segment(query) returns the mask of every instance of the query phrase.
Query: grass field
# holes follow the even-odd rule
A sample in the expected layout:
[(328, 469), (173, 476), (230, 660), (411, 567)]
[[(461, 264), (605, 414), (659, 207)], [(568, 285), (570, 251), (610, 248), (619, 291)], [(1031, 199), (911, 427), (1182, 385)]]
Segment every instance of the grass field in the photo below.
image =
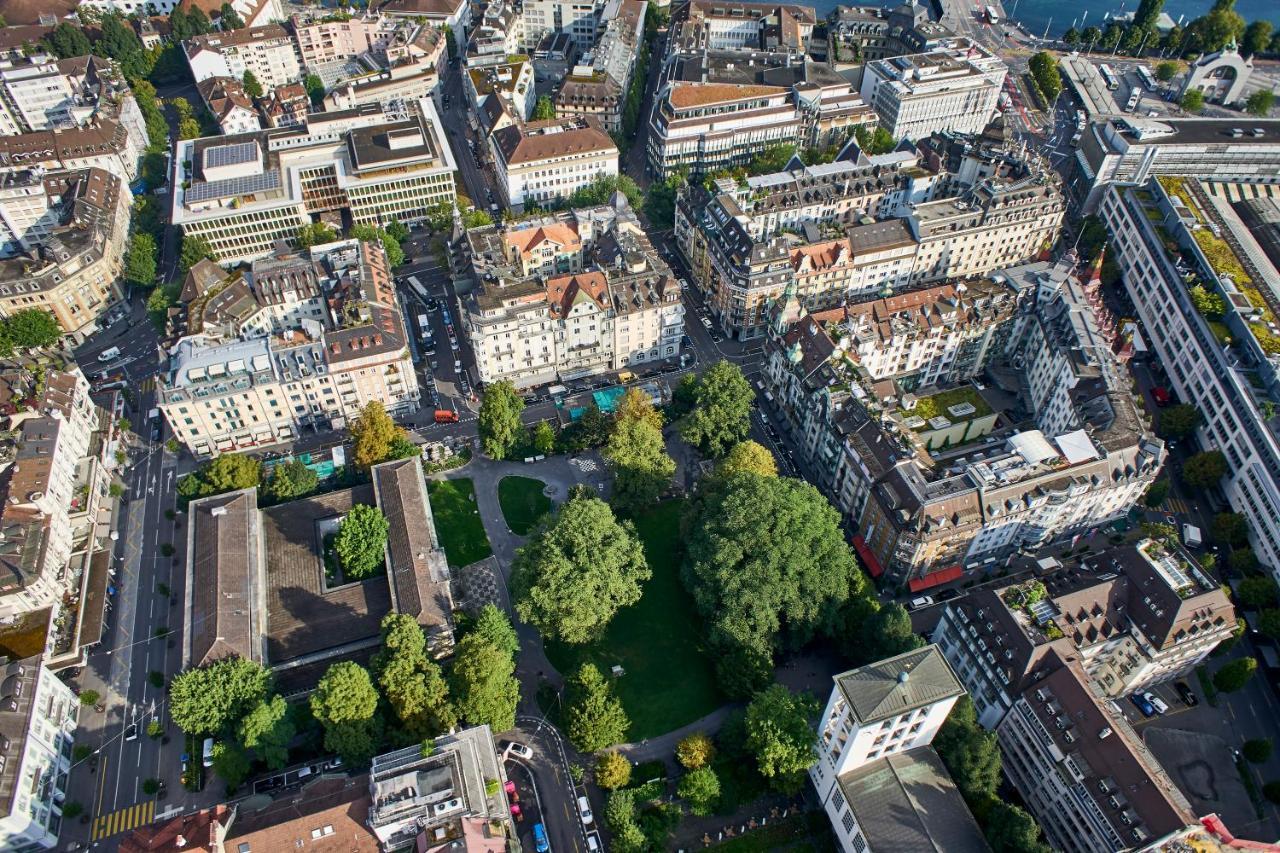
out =
[(551, 501), (543, 492), (545, 485), (541, 480), (520, 476), (506, 476), (498, 483), (498, 498), (504, 518), (510, 530), (517, 535), (527, 536), (540, 518), (551, 510)]
[(724, 701), (715, 686), (714, 668), (706, 650), (695, 605), (679, 579), (679, 518), (685, 502), (671, 500), (636, 518), (636, 525), (653, 577), (646, 583), (641, 601), (617, 613), (600, 642), (584, 647), (548, 642), (546, 651), (553, 665), (567, 677), (583, 662), (594, 662), (607, 677), (614, 665), (621, 665), (626, 673), (615, 682), (616, 691), (633, 723), (627, 737), (632, 742), (666, 733), (712, 712)]
[(490, 556), (492, 552), (474, 497), (474, 485), (472, 479), (428, 480), (428, 490), (438, 538), (447, 555), (449, 565), (453, 567), (465, 566)]

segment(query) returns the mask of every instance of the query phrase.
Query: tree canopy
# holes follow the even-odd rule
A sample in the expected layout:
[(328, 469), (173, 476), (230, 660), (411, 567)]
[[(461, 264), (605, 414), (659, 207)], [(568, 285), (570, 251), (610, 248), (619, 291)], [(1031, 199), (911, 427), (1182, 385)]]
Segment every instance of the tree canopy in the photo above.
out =
[(358, 468), (365, 469), (391, 458), (393, 454), (393, 445), (397, 439), (405, 437), (404, 430), (396, 424), (388, 414), (380, 401), (374, 400), (366, 404), (350, 428), (353, 440), (353, 460)]
[(710, 641), (718, 653), (718, 670), (722, 686), (733, 695), (746, 695), (769, 679), (774, 650), (799, 648), (818, 633), (835, 627), (841, 606), (853, 596), (863, 595), (864, 579), (842, 537), (838, 513), (814, 487), (802, 481), (744, 473), (733, 476), (704, 497), (689, 525), (688, 548), (682, 574), (708, 627)]
[(486, 605), (471, 630), (466, 633), (456, 647), (449, 684), (459, 716), (471, 724), (488, 724), (496, 732), (506, 731), (514, 726), (519, 694), (519, 684), (514, 675), (515, 667), (514, 657), (518, 644), (515, 634), (504, 614), (492, 605)]
[(691, 812), (695, 815), (710, 815), (720, 795), (721, 787), (717, 774), (709, 767), (699, 767), (685, 774), (678, 783), (677, 792), (679, 796), (689, 801)]
[(651, 506), (670, 484), (676, 468), (674, 460), (668, 455), (663, 437), (661, 416), (653, 407), (648, 395), (636, 388), (631, 388), (625, 394), (615, 416), (615, 424), (602, 455), (609, 462), (615, 476), (611, 498), (612, 503), (625, 512), (635, 512)]
[(585, 662), (569, 681), (565, 709), (566, 733), (575, 747), (584, 752), (594, 752), (624, 741), (630, 722), (621, 704), (597, 667)]
[(212, 248), (207, 239), (200, 235), (184, 234), (181, 243), (179, 262), (179, 267), (181, 274), (185, 275), (195, 264), (204, 259), (214, 260), (215, 256)]
[(334, 547), (342, 566), (346, 580), (362, 579), (375, 574), (385, 563), (385, 549), (389, 527), (388, 521), (377, 507), (365, 504), (355, 504), (341, 521), (334, 542)]
[(307, 496), (316, 490), (319, 481), (317, 473), (298, 459), (291, 459), (272, 468), (270, 477), (266, 484), (266, 490), (275, 501), (284, 502)]
[(271, 679), (269, 671), (260, 664), (237, 657), (217, 661), (206, 666), (186, 670), (174, 677), (169, 687), (170, 713), (174, 721), (184, 732), (196, 736), (215, 735), (229, 730), (249, 711), (265, 699), (270, 687)]
[(240, 722), (237, 733), (240, 744), (250, 750), (271, 769), (279, 769), (285, 766), (288, 760), (288, 747), (296, 732), (296, 728), (289, 713), (287, 702), (277, 694), (260, 702), (249, 711)]
[(987, 732), (978, 725), (974, 706), (968, 696), (963, 696), (956, 704), (934, 739), (934, 746), (967, 801), (971, 803), (981, 802), (994, 796), (1001, 779), (1001, 755), (994, 733)]
[(606, 790), (612, 790), (624, 787), (629, 783), (631, 775), (631, 764), (625, 757), (616, 752), (605, 752), (597, 758), (595, 770), (595, 780), (597, 785)]
[(437, 735), (452, 728), (457, 722), (456, 715), (449, 701), (448, 687), (440, 668), (428, 655), (426, 637), (416, 619), (406, 613), (389, 613), (382, 621), (383, 646), (372, 663), (379, 687), (403, 728), (411, 738), (418, 740)]
[(1190, 488), (1200, 490), (1212, 488), (1226, 475), (1228, 469), (1226, 457), (1220, 450), (1210, 450), (1193, 455), (1184, 462), (1181, 471), (1181, 475), (1184, 482)]
[(478, 418), (478, 427), (484, 453), (494, 459), (503, 459), (513, 449), (523, 432), (520, 416), (525, 404), (511, 382), (505, 380), (487, 385), (484, 390)]
[(179, 497), (188, 501), (200, 498), (260, 486), (262, 465), (255, 459), (235, 452), (222, 454), (203, 464), (200, 468), (178, 481), (177, 490)]
[(295, 241), (299, 249), (307, 249), (313, 246), (324, 244), (335, 241), (337, 237), (335, 230), (325, 223), (318, 221), (305, 224), (299, 227), (295, 237)]
[(251, 70), (245, 70), (242, 80), (245, 93), (250, 97), (255, 99), (263, 97), (263, 89), (261, 84)]
[(311, 713), (325, 729), (325, 747), (338, 753), (348, 765), (359, 767), (367, 763), (376, 752), (379, 737), (377, 713), (378, 697), (368, 670), (353, 661), (343, 661), (331, 665), (320, 680), (310, 698)]
[(1267, 89), (1260, 89), (1251, 94), (1246, 100), (1245, 109), (1249, 114), (1260, 117), (1264, 117), (1268, 116), (1275, 102), (1275, 96), (1273, 92)]
[(1193, 89), (1186, 92), (1181, 101), (1181, 105), (1184, 110), (1190, 113), (1198, 113), (1204, 108), (1205, 100), (1203, 93), (1199, 90)]
[(750, 406), (754, 396), (750, 385), (738, 366), (724, 359), (712, 365), (700, 377), (696, 388), (694, 408), (685, 418), (681, 426), (682, 437), (707, 455), (719, 457), (745, 438), (750, 428)]
[(805, 773), (815, 758), (814, 737), (811, 718), (819, 712), (818, 702), (807, 693), (794, 693), (781, 684), (772, 684), (753, 698), (747, 707), (745, 721), (747, 747), (755, 757), (759, 771), (776, 789), (789, 794), (797, 792), (802, 787)]
[(541, 95), (536, 100), (533, 112), (532, 121), (554, 119), (556, 116), (555, 106), (549, 95)]
[(745, 440), (734, 445), (719, 463), (716, 474), (726, 478), (738, 473), (746, 472), (766, 477), (776, 477), (778, 472), (775, 458), (769, 450), (754, 440)]
[(1221, 692), (1234, 692), (1243, 688), (1253, 676), (1257, 669), (1257, 661), (1251, 657), (1243, 657), (1230, 661), (1213, 674), (1213, 684)]
[(701, 732), (696, 732), (681, 739), (676, 745), (676, 757), (681, 766), (691, 770), (705, 766), (709, 764), (715, 753), (713, 741), (709, 736)]
[(126, 255), (124, 277), (131, 285), (141, 288), (150, 288), (156, 283), (158, 250), (155, 238), (149, 233), (135, 231), (132, 235)]
[(598, 639), (618, 610), (636, 603), (642, 595), (642, 584), (652, 576), (641, 545), (630, 522), (619, 522), (608, 504), (592, 496), (573, 496), (546, 522), (539, 527), (527, 544), (518, 550), (512, 564), (510, 585), (517, 615), (547, 637), (576, 645)]
[(62, 329), (55, 316), (47, 310), (33, 307), (19, 310), (6, 318), (0, 319), (0, 356), (9, 357), (17, 350), (40, 349), (51, 346), (61, 339)]
[[(230, 2), (223, 2), (220, 8), (219, 17), (219, 23), (222, 30), (227, 31), (245, 28), (245, 23), (233, 6)], [(261, 97), (260, 91), (258, 95), (253, 95), (250, 93), (253, 97)]]
[(92, 47), (87, 36), (81, 28), (63, 20), (50, 32), (43, 38), (43, 44), (49, 52), (61, 59), (65, 59), (88, 55), (92, 52)]

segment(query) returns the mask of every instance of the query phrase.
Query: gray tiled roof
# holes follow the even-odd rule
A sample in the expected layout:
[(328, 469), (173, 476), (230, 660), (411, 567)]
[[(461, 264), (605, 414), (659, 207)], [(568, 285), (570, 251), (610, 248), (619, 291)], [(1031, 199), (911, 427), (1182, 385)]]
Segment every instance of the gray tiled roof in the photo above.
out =
[(931, 645), (834, 676), (835, 680), (859, 723), (864, 724), (878, 721), (963, 694), (964, 690), (937, 646)]

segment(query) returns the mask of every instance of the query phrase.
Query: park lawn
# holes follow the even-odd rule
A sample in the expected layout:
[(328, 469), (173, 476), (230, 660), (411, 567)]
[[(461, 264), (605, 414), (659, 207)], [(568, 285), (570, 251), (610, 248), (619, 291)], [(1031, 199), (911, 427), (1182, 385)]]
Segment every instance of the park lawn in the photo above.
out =
[(430, 480), (427, 485), (438, 538), (452, 567), (462, 567), (491, 556), (492, 552), (474, 496), (474, 483), (470, 478), (450, 480)]
[(505, 521), (513, 534), (526, 537), (541, 517), (551, 511), (551, 501), (543, 492), (545, 485), (541, 480), (520, 476), (507, 476), (500, 480), (498, 487), (498, 498)]
[(626, 673), (614, 682), (616, 692), (631, 719), (628, 741), (635, 742), (677, 729), (712, 712), (725, 701), (717, 689), (713, 664), (708, 654), (694, 602), (680, 581), (679, 521), (686, 502), (668, 500), (634, 520), (653, 576), (645, 585), (640, 602), (617, 613), (600, 641), (587, 646), (574, 646), (552, 641), (545, 643), (549, 660), (567, 679), (583, 662), (592, 662), (608, 677), (614, 665), (621, 665)]

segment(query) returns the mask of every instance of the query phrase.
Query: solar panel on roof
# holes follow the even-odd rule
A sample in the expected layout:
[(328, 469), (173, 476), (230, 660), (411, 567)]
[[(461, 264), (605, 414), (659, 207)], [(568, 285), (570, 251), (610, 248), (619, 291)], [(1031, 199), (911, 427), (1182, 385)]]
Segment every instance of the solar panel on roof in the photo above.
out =
[(258, 159), (258, 147), (256, 142), (242, 142), (230, 144), (211, 146), (204, 150), (204, 166), (209, 167), (216, 167), (233, 165), (252, 162)]
[(258, 175), (250, 175), (215, 181), (194, 184), (186, 193), (187, 203), (244, 195), (276, 189), (282, 187), (279, 170), (270, 170)]

